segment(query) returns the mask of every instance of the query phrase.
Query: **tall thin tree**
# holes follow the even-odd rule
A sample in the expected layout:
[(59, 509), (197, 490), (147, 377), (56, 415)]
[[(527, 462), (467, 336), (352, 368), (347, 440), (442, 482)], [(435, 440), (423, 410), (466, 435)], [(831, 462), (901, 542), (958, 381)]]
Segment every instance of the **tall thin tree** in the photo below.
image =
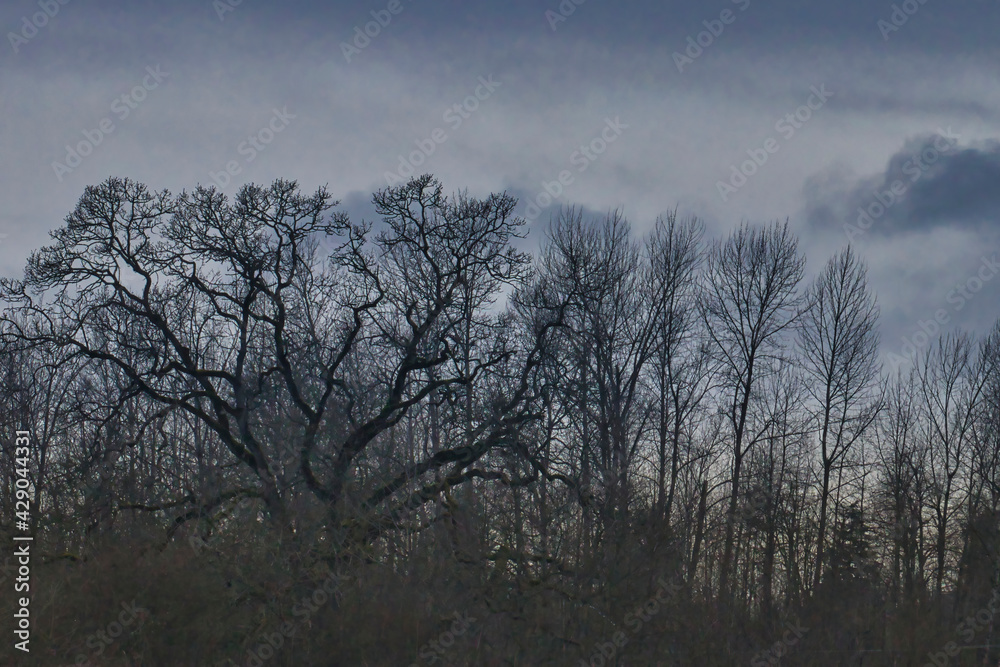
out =
[(867, 269), (849, 245), (830, 260), (807, 291), (808, 306), (800, 320), (799, 348), (808, 391), (812, 399), (814, 425), (818, 432), (822, 473), (814, 582), (814, 588), (818, 586), (822, 575), (832, 472), (874, 421), (881, 401), (877, 389), (880, 366), (878, 359), (879, 337), (877, 326), (879, 311), (875, 297), (867, 283)]
[(793, 325), (800, 307), (798, 288), (804, 269), (804, 260), (787, 222), (760, 227), (744, 223), (725, 240), (716, 242), (707, 258), (705, 294), (701, 302), (703, 317), (714, 352), (721, 366), (721, 384), (725, 396), (723, 407), (732, 432), (730, 495), (725, 524), (725, 541), (720, 573), (720, 595), (728, 596), (734, 544), (734, 532), (744, 457), (762, 433), (748, 434), (747, 427), (752, 395), (761, 377), (773, 371), (784, 345), (783, 334)]

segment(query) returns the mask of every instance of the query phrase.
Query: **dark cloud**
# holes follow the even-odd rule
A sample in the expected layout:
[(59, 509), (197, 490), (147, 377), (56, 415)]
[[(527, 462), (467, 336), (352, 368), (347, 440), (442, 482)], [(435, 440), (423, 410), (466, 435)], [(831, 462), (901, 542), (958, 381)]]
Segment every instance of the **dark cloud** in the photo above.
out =
[(891, 157), (884, 173), (855, 180), (841, 168), (832, 168), (810, 179), (805, 186), (808, 220), (813, 229), (832, 229), (842, 225), (851, 239), (868, 234), (882, 237), (943, 227), (972, 230), (1000, 230), (1000, 140), (982, 141), (966, 147), (960, 146), (956, 138), (936, 134), (907, 141), (903, 148)]
[(908, 198), (910, 218), (919, 225), (932, 225), (944, 220), (952, 220), (960, 223), (989, 224), (1000, 228), (1000, 141), (991, 141), (982, 148), (968, 148), (943, 156), (939, 164), (931, 167), (929, 176), (915, 183)]

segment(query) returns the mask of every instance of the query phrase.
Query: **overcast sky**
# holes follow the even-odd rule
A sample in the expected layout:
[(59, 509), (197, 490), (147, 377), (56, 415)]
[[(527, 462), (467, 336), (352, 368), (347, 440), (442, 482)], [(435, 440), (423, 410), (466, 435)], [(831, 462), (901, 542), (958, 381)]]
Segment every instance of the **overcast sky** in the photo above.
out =
[(370, 193), (412, 170), (437, 174), (448, 191), (467, 188), (474, 196), (504, 190), (518, 196), (537, 236), (559, 205), (579, 205), (599, 214), (620, 207), (639, 233), (666, 210), (702, 216), (713, 234), (723, 235), (744, 219), (759, 222), (789, 219), (807, 253), (811, 274), (850, 239), (867, 259), (882, 308), (883, 350), (893, 352), (937, 316), (946, 331), (960, 327), (981, 333), (1000, 315), (1000, 270), (990, 263), (1000, 250), (1000, 7), (996, 0), (877, 2), (857, 0), (818, 3), (754, 0), (647, 2), (415, 2), (411, 0), (352, 2), (175, 1), (5, 0), (0, 7), (0, 147), (0, 274), (17, 275), (31, 249), (44, 244), (87, 187), (116, 174), (176, 192), (202, 183), (233, 193), (245, 182), (268, 183), (279, 177), (294, 179), (308, 192), (325, 183), (351, 214), (371, 218)]

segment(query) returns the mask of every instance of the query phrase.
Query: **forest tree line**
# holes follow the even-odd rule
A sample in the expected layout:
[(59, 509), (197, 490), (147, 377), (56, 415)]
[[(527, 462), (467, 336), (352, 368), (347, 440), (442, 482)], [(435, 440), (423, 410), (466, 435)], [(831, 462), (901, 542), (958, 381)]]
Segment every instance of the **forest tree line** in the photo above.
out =
[[(557, 213), (531, 253), (513, 196), (445, 195), (440, 181), (427, 174), (372, 195), (379, 221), (351, 221), (324, 188), (305, 195), (294, 181), (245, 186), (231, 199), (211, 186), (176, 195), (117, 177), (88, 188), (48, 245), (31, 254), (23, 277), (0, 282), (3, 470), (14, 469), (13, 432), (31, 432), (32, 531), (52, 568), (96, 567), (115, 544), (143, 554), (171, 554), (219, 584), (218, 619), (237, 608), (261, 611), (263, 627), (288, 616), (291, 600), (332, 572), (356, 584), (321, 616), (345, 664), (383, 664), (376, 651), (408, 665), (445, 627), (441, 618), (465, 611), (478, 620), (452, 648), (432, 654), (444, 664), (859, 664), (924, 664), (950, 641), (963, 648), (955, 661), (1000, 658), (993, 618), (968, 626), (1000, 586), (1000, 322), (984, 337), (948, 330), (917, 352), (902, 370), (882, 365), (878, 301), (857, 251), (845, 246), (807, 280), (805, 258), (788, 223), (741, 224), (724, 238), (708, 238), (703, 222), (669, 213), (638, 235), (619, 212), (591, 220), (573, 208)], [(246, 662), (259, 621), (228, 622), (229, 644), (193, 643), (201, 651)], [(316, 629), (291, 641), (277, 661), (329, 650)], [(13, 531), (14, 479), (3, 476), (3, 530)], [(666, 581), (680, 586), (649, 608)], [(808, 630), (783, 644), (790, 623)]]

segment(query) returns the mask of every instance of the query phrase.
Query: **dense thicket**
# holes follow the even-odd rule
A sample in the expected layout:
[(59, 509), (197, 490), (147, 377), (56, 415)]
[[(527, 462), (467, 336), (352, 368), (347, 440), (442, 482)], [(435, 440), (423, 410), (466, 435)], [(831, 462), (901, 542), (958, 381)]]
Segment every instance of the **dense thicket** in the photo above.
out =
[[(373, 195), (380, 221), (351, 221), (323, 189), (306, 196), (293, 181), (245, 187), (231, 200), (211, 187), (175, 196), (120, 178), (88, 188), (49, 245), (31, 254), (23, 279), (2, 282), (0, 422), (3, 426), (2, 531), (14, 531), (14, 431), (31, 432), (32, 527), (36, 540), (34, 659), (40, 664), (343, 664), (866, 664), (995, 664), (1000, 656), (991, 600), (1000, 587), (1000, 323), (983, 339), (952, 331), (923, 346), (905, 372), (881, 366), (877, 303), (858, 255), (847, 247), (811, 273), (787, 224), (742, 224), (725, 238), (708, 239), (699, 220), (665, 216), (640, 237), (617, 212), (595, 221), (570, 208), (556, 216), (534, 254), (522, 251), (525, 226), (510, 195), (448, 196), (430, 175)], [(143, 619), (107, 644), (95, 638), (133, 600)]]

